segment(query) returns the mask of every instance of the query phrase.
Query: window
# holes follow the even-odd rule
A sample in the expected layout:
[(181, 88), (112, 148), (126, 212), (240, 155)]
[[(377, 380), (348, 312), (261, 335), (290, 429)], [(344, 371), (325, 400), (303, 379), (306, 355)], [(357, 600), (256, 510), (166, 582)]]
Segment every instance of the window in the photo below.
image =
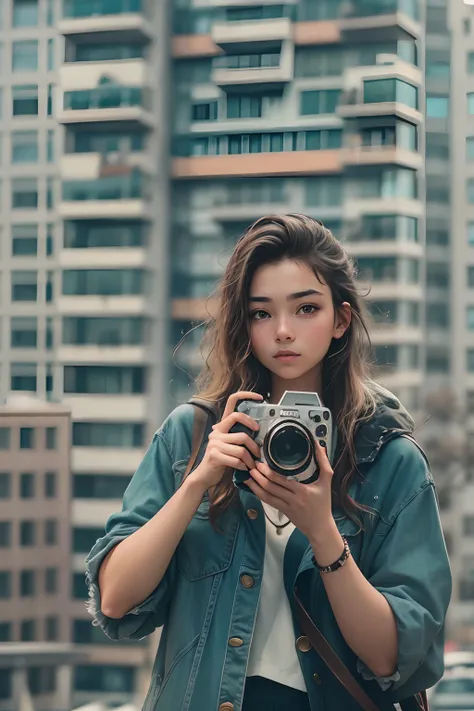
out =
[(333, 89), (329, 90), (307, 91), (302, 91), (300, 97), (300, 115), (326, 114), (335, 113), (337, 105), (339, 101), (340, 93), (340, 89)]
[(54, 142), (55, 134), (54, 130), (48, 130), (47, 135), (47, 161), (51, 163), (52, 162), (54, 161)]
[(45, 667), (31, 667), (27, 669), (27, 684), (33, 697), (43, 694), (52, 694), (56, 689), (56, 667), (47, 666)]
[(11, 320), (11, 348), (37, 348), (37, 317), (13, 317)]
[(466, 328), (469, 330), (474, 330), (474, 306), (468, 306), (466, 309)]
[(36, 392), (37, 384), (37, 367), (35, 363), (11, 363), (11, 391), (19, 391)]
[(11, 226), (12, 240), (12, 256), (37, 256), (38, 236), (38, 226), (35, 224), (17, 224)]
[(65, 317), (63, 321), (62, 335), (64, 344), (79, 345), (93, 345), (114, 346), (142, 344), (145, 339), (144, 320), (139, 317), (106, 318), (94, 317)]
[(13, 27), (34, 27), (38, 26), (38, 0), (13, 0)]
[(439, 229), (427, 228), (426, 237), (426, 241), (428, 245), (448, 246), (449, 242), (449, 231), (446, 229)]
[(47, 178), (46, 201), (46, 205), (47, 209), (53, 209), (55, 202), (55, 180), (51, 176)]
[(13, 164), (20, 163), (34, 163), (38, 161), (38, 135), (37, 131), (14, 131), (11, 136), (12, 144), (12, 152), (11, 161)]
[(36, 621), (32, 619), (30, 620), (22, 620), (20, 627), (20, 635), (21, 641), (26, 642), (31, 642), (36, 640)]
[(20, 545), (24, 547), (31, 546), (35, 545), (36, 541), (36, 525), (34, 521), (20, 521)]
[(46, 450), (55, 450), (57, 447), (57, 427), (47, 427), (45, 432), (46, 436)]
[[(143, 57), (144, 50), (142, 43), (126, 42), (114, 42), (110, 43), (106, 43), (76, 44), (75, 62), (88, 62), (109, 61), (125, 59), (133, 59)], [(104, 10), (97, 8), (98, 13)]]
[(47, 272), (46, 286), (45, 295), (45, 299), (47, 303), (51, 303), (53, 301), (54, 283), (54, 277), (52, 272)]
[(11, 274), (12, 283), (11, 288), (11, 300), (15, 302), (18, 301), (37, 301), (37, 271), (12, 271)]
[(473, 178), (469, 178), (466, 185), (467, 189), (467, 200), (470, 204), (474, 204), (474, 180)]
[(84, 600), (88, 599), (88, 589), (84, 573), (73, 573), (72, 580), (72, 590), (74, 599)]
[(357, 261), (359, 275), (359, 279), (364, 280), (380, 282), (381, 281), (395, 281), (397, 277), (397, 261), (395, 257), (360, 257)]
[(104, 220), (99, 221), (89, 220), (75, 222), (69, 221), (64, 224), (64, 247), (70, 249), (129, 247), (138, 247), (146, 245), (146, 229), (144, 223), (129, 222), (125, 221), (117, 225), (116, 221)]
[(0, 450), (6, 450), (10, 449), (11, 431), (9, 427), (0, 427)]
[(351, 234), (351, 241), (366, 240), (374, 241), (383, 240), (395, 240), (399, 239), (405, 241), (414, 242), (418, 242), (418, 222), (417, 218), (407, 216), (387, 215), (365, 215), (362, 220), (362, 228), (355, 233), (353, 238)]
[(54, 225), (50, 223), (47, 225), (46, 248), (46, 255), (51, 257), (54, 253)]
[(305, 180), (306, 202), (306, 206), (323, 207), (336, 206), (342, 204), (343, 198), (343, 181), (338, 177), (325, 177), (323, 178), (309, 178)]
[(428, 262), (426, 272), (426, 282), (428, 286), (439, 288), (448, 288), (450, 283), (450, 276), (448, 266), (445, 262)]
[(474, 222), (469, 222), (467, 225), (467, 229), (468, 243), (470, 246), (474, 246)]
[(417, 88), (408, 83), (398, 79), (378, 79), (374, 80), (364, 80), (364, 103), (395, 102), (400, 102), (414, 109), (418, 109), (418, 92)]
[(12, 209), (36, 209), (38, 206), (38, 183), (37, 178), (16, 178), (12, 180)]
[[(12, 637), (12, 624), (9, 622), (0, 622), (0, 642), (10, 642)], [(1, 687), (0, 683), (0, 698), (3, 698)]]
[(53, 101), (54, 89), (54, 85), (50, 84), (48, 84), (47, 101), (47, 115), (52, 117), (53, 113)]
[(59, 618), (54, 616), (50, 616), (45, 618), (45, 635), (46, 641), (55, 641), (59, 639)]
[[(20, 449), (35, 449), (35, 433), (34, 428), (28, 427), (22, 427), (20, 430)], [(32, 476), (31, 474), (27, 476)]]
[(266, 52), (268, 53), (238, 54), (227, 54), (216, 57), (213, 62), (214, 68), (237, 69), (242, 69), (270, 67), (278, 67), (280, 64), (280, 53), (274, 52)]
[(54, 336), (53, 321), (51, 317), (46, 317), (45, 340), (45, 347), (49, 350), (53, 348), (54, 342)]
[(12, 71), (37, 71), (38, 67), (38, 40), (22, 40), (12, 42)]
[(141, 393), (145, 392), (145, 371), (144, 367), (122, 366), (64, 366), (64, 393), (87, 393), (128, 394)]
[(11, 494), (11, 477), (10, 473), (4, 472), (0, 472), (0, 499), (10, 498)]
[(192, 121), (208, 121), (217, 120), (218, 116), (218, 101), (212, 101), (210, 102), (193, 104), (192, 109)]
[(26, 597), (35, 595), (36, 587), (36, 575), (35, 571), (31, 570), (24, 570), (20, 572), (20, 594), (22, 597)]
[(58, 540), (58, 528), (57, 521), (49, 519), (45, 521), (45, 532), (44, 541), (46, 545), (53, 545), (57, 544)]
[(18, 85), (12, 87), (12, 102), (13, 100), (12, 112), (13, 116), (21, 116), (38, 115), (38, 85)]
[(344, 56), (342, 51), (338, 48), (334, 50), (322, 49), (315, 47), (297, 47), (295, 57), (295, 77), (312, 77), (341, 76), (344, 69)]
[(248, 118), (262, 118), (262, 106), (263, 96), (247, 96), (243, 95), (233, 96), (229, 95), (227, 98), (227, 119)]
[(88, 553), (99, 538), (101, 538), (104, 534), (104, 530), (101, 528), (73, 528), (73, 553)]
[(73, 422), (73, 446), (127, 448), (142, 447), (144, 439), (144, 426), (140, 423), (129, 423), (95, 422), (91, 423), (85, 422)]
[(48, 49), (47, 47), (48, 55), (48, 60), (47, 65), (48, 71), (53, 71), (55, 67), (55, 51), (54, 38), (49, 38), (48, 41)]
[(63, 270), (63, 295), (121, 295), (142, 294), (144, 290), (144, 280), (145, 272), (141, 269), (112, 269), (108, 270), (98, 269), (85, 269), (81, 270)]
[(53, 594), (57, 593), (58, 589), (58, 568), (47, 568), (45, 571), (45, 592), (48, 594)]
[(11, 597), (11, 587), (12, 589), (11, 581), (12, 583), (11, 576), (11, 571), (0, 571), (0, 599), (6, 599)]
[(35, 479), (34, 474), (30, 473), (21, 473), (20, 478), (20, 497), (24, 499), (35, 498)]
[(122, 693), (132, 693), (135, 686), (135, 667), (129, 666), (97, 665), (89, 666), (77, 665), (74, 669), (74, 687), (75, 691), (99, 692)]
[(449, 142), (449, 133), (437, 133), (429, 131), (426, 135), (426, 157), (429, 158), (445, 160), (449, 159), (450, 155)]
[(44, 494), (46, 498), (55, 498), (57, 495), (57, 476), (56, 472), (46, 472), (45, 477)]
[(445, 328), (449, 325), (449, 306), (444, 303), (433, 303), (427, 305), (427, 324), (430, 326)]
[(77, 474), (73, 476), (73, 489), (75, 498), (98, 499), (122, 499), (124, 493), (132, 477), (125, 475), (112, 475), (90, 474)]
[(447, 118), (449, 114), (449, 97), (445, 96), (431, 96), (427, 95), (426, 100), (426, 113), (429, 118)]
[(11, 522), (7, 521), (0, 521), (0, 548), (6, 548), (10, 547), (11, 543)]

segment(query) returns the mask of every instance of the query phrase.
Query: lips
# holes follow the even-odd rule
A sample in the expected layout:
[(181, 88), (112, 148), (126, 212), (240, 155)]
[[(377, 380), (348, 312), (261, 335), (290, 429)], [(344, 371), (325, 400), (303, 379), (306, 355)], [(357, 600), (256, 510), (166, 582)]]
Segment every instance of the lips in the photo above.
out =
[(282, 350), (277, 352), (277, 354), (273, 357), (277, 358), (290, 357), (296, 357), (300, 355), (300, 354), (294, 352), (289, 350)]

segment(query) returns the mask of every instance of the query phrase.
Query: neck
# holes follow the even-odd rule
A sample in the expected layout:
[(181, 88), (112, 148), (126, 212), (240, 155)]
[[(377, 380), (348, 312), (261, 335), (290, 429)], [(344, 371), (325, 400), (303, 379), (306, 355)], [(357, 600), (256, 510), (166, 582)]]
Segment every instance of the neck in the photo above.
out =
[(285, 392), (286, 391), (315, 392), (319, 395), (322, 401), (323, 396), (322, 391), (322, 371), (318, 368), (313, 371), (302, 376), (291, 380), (285, 380), (274, 375), (272, 377), (272, 384), (271, 397), (270, 401), (273, 403), (278, 403)]

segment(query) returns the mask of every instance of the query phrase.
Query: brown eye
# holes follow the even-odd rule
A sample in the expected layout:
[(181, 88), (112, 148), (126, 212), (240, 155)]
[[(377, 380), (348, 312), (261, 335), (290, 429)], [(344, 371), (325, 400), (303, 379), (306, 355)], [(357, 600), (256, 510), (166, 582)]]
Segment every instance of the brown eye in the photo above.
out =
[(310, 315), (314, 313), (318, 310), (320, 309), (314, 305), (310, 304), (306, 304), (302, 306), (301, 306), (299, 310), (299, 312), (301, 312), (305, 314), (306, 315)]

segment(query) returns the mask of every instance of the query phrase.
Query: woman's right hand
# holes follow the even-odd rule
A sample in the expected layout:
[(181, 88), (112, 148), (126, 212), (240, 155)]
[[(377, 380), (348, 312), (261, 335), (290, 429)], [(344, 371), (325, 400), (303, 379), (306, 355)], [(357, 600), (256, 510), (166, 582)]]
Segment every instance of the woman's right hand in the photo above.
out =
[(231, 395), (228, 399), (222, 418), (219, 423), (213, 426), (202, 462), (198, 466), (193, 475), (193, 479), (200, 478), (207, 489), (218, 484), (227, 468), (237, 469), (246, 471), (255, 467), (254, 457), (260, 459), (260, 448), (254, 440), (246, 433), (229, 433), (230, 429), (239, 422), (257, 433), (259, 426), (254, 419), (243, 413), (234, 411), (238, 401), (245, 399), (250, 399), (262, 402), (263, 396), (253, 392), (240, 391)]

